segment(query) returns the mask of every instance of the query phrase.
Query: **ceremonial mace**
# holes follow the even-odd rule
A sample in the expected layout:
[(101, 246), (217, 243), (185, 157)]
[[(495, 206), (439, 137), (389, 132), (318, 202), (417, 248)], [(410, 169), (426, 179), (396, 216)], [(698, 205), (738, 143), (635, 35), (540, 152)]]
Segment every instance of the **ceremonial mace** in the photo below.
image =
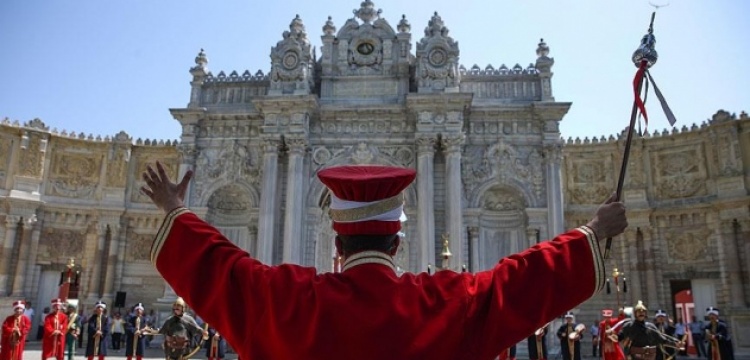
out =
[[(633, 53), (632, 60), (634, 64), (638, 69), (633, 80), (634, 98), (629, 125), (627, 129), (627, 135), (621, 168), (618, 181), (615, 201), (620, 201), (622, 197), (622, 192), (629, 158), (636, 118), (639, 112), (643, 115), (646, 126), (648, 123), (648, 119), (645, 107), (644, 102), (641, 98), (641, 91), (644, 84), (650, 82), (670, 124), (673, 126), (676, 121), (674, 115), (664, 99), (662, 94), (656, 85), (648, 70), (651, 67), (657, 62), (658, 55), (655, 49), (655, 37), (653, 34), (653, 25), (656, 12), (654, 11), (651, 16), (651, 19), (647, 34), (642, 38), (641, 43), (637, 50)], [(608, 259), (610, 254), (612, 238), (611, 237), (606, 240), (604, 259)]]

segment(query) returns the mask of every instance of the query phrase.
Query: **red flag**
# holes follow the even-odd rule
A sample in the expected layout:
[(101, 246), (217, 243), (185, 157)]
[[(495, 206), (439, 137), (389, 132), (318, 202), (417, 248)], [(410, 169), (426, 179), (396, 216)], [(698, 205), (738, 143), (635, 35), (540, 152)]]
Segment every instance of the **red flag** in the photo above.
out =
[(643, 82), (647, 66), (647, 60), (642, 60), (637, 72), (633, 80), (634, 98), (637, 107), (643, 116), (646, 127), (648, 126), (648, 118), (644, 103), (640, 97), (640, 88)]

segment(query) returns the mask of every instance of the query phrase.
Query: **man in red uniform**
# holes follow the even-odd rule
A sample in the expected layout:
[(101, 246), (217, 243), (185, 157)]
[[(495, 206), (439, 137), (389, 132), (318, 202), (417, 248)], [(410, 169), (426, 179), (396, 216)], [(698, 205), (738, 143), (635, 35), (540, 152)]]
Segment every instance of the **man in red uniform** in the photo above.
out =
[(336, 232), (335, 245), (344, 262), (341, 273), (319, 273), (316, 268), (286, 264), (271, 266), (258, 261), (226, 239), (220, 232), (184, 207), (183, 200), (192, 172), (188, 171), (178, 185), (170, 181), (162, 165), (157, 162), (156, 169), (149, 166), (143, 175), (146, 185), (140, 190), (167, 214), (151, 248), (151, 258), (157, 269), (174, 290), (206, 321), (223, 334), (242, 359), (482, 359), (491, 359), (568, 309), (575, 307), (603, 288), (606, 276), (598, 240), (619, 235), (627, 225), (624, 204), (610, 200), (601, 206), (588, 224), (503, 259), (492, 269), (478, 273), (442, 271), (430, 276), (425, 273), (396, 275), (393, 258), (398, 248), (403, 204), (402, 192), (415, 178), (416, 172), (411, 169), (376, 166), (346, 166), (329, 168), (318, 172), (318, 177), (331, 191), (330, 215)]
[(64, 303), (60, 298), (51, 300), (51, 311), (44, 319), (44, 331), (42, 347), (42, 360), (53, 358), (59, 360), (63, 360), (64, 356), (65, 340), (65, 335), (68, 324), (68, 319), (63, 311)]
[(600, 347), (603, 360), (625, 360), (625, 355), (621, 348), (618, 340), (617, 333), (613, 330), (613, 326), (617, 324), (620, 318), (612, 318), (613, 312), (611, 309), (604, 309), (602, 312), (602, 320), (599, 325), (600, 333)]
[(28, 317), (24, 316), (25, 305), (23, 301), (16, 301), (12, 304), (14, 313), (6, 318), (2, 326), (2, 337), (0, 351), (0, 360), (22, 360), (26, 337), (29, 332), (31, 327), (31, 323)]

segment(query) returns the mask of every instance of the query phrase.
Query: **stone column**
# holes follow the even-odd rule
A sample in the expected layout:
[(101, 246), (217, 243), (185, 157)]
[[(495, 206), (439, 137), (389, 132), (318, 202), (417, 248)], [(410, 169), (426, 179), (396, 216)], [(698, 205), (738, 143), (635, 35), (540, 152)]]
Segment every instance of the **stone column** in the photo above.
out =
[(127, 246), (126, 241), (128, 233), (132, 233), (132, 227), (123, 226), (118, 233), (118, 243), (116, 257), (116, 264), (114, 272), (114, 276), (113, 289), (116, 291), (122, 291), (122, 281), (124, 270), (124, 265), (126, 258)]
[(471, 250), (470, 257), (470, 263), (469, 272), (475, 272), (480, 271), (479, 266), (479, 234), (480, 228), (477, 226), (473, 226), (468, 228), (469, 241)]
[(459, 271), (464, 261), (465, 257), (463, 250), (463, 237), (464, 229), (463, 222), (462, 199), (461, 162), (461, 147), (464, 142), (464, 137), (462, 133), (448, 137), (442, 138), (442, 146), (444, 150), (446, 161), (446, 207), (445, 211), (446, 219), (446, 231), (450, 237), (450, 250), (453, 255), (454, 260), (452, 268), (454, 270)]
[(114, 283), (115, 271), (117, 264), (117, 253), (119, 249), (119, 226), (110, 225), (110, 233), (108, 237), (108, 245), (106, 245), (102, 256), (107, 259), (105, 266), (102, 267), (104, 280), (102, 283), (102, 296), (105, 301), (110, 302), (114, 297)]
[[(623, 263), (623, 269), (626, 269), (626, 277), (628, 280), (628, 293), (624, 298), (632, 304), (636, 301), (643, 299), (642, 292), (645, 274), (643, 270), (643, 260), (641, 247), (643, 246), (642, 241), (638, 241), (634, 231), (628, 229), (621, 235), (622, 241), (626, 244), (625, 249), (626, 255), (623, 257), (628, 261)], [(606, 270), (610, 271), (613, 270), (609, 268)]]
[(417, 164), (417, 174), (418, 212), (417, 216), (419, 239), (419, 253), (418, 272), (426, 271), (428, 265), (435, 261), (435, 253), (434, 191), (434, 184), (433, 180), (434, 170), (434, 153), (437, 139), (429, 136), (424, 136), (416, 139), (418, 149)]
[(39, 220), (34, 224), (32, 232), (28, 255), (27, 253), (26, 268), (24, 272), (26, 277), (24, 283), (24, 287), (23, 291), (28, 297), (33, 293), (34, 285), (33, 276), (34, 272), (34, 268), (36, 265), (36, 259), (38, 251), (39, 244), (41, 232), (40, 230), (41, 226)]
[[(89, 282), (87, 294), (87, 303), (94, 303), (102, 298), (103, 288), (101, 277), (105, 275), (102, 274), (102, 268), (101, 264), (106, 261), (103, 255), (103, 248), (106, 241), (106, 228), (102, 229), (98, 226), (93, 228), (97, 231), (90, 237), (96, 236), (96, 240), (93, 246), (94, 261), (88, 268), (90, 272)], [(91, 240), (87, 234), (87, 242)]]
[(11, 215), (6, 216), (5, 233), (5, 240), (2, 247), (2, 251), (0, 259), (0, 296), (7, 296), (9, 291), (8, 286), (10, 269), (13, 247), (16, 241), (18, 222), (20, 221), (20, 217)]
[[(180, 144), (177, 148), (181, 155), (181, 161), (178, 168), (178, 175), (176, 180), (175, 178), (175, 182), (180, 182), (188, 170), (194, 170), (195, 166), (195, 158), (198, 153), (194, 145), (190, 144)], [(192, 202), (192, 188), (194, 181), (191, 181), (188, 186), (185, 196), (184, 201), (185, 206), (189, 207), (193, 205)]]
[(263, 158), (263, 173), (262, 186), (260, 201), (258, 232), (258, 242), (256, 259), (265, 264), (272, 264), (273, 256), (274, 229), (276, 209), (276, 196), (278, 176), (278, 157), (279, 141), (274, 139), (265, 139), (263, 146), (264, 153)]
[(564, 232), (564, 206), (562, 198), (563, 190), (561, 176), (561, 162), (562, 158), (560, 145), (555, 144), (545, 146), (545, 168), (547, 183), (547, 205), (549, 213), (548, 220), (548, 226), (550, 237), (555, 236)]
[(728, 285), (729, 295), (729, 303), (733, 307), (741, 308), (746, 306), (744, 299), (744, 289), (741, 280), (743, 277), (738, 260), (741, 260), (739, 256), (739, 249), (736, 245), (736, 237), (740, 230), (735, 228), (740, 226), (733, 221), (724, 220), (719, 222), (719, 226), (715, 231), (715, 235), (717, 239), (719, 260), (720, 267), (723, 281)]
[(25, 241), (26, 230), (31, 229), (32, 231), (29, 237), (33, 237), (35, 232), (38, 240), (39, 231), (36, 227), (36, 218), (31, 218), (31, 219), (23, 222), (23, 229), (20, 237), (21, 241), (19, 245), (16, 267), (11, 276), (14, 277), (11, 291), (12, 297), (18, 298), (22, 298), (26, 297), (24, 290), (26, 283), (27, 276), (31, 276), (33, 272), (26, 272), (27, 264), (31, 245), (31, 241)]
[(648, 306), (655, 307), (659, 301), (658, 297), (658, 293), (655, 262), (653, 254), (653, 249), (650, 244), (653, 244), (653, 237), (651, 231), (644, 231), (640, 228), (636, 228), (636, 238), (640, 237), (642, 239), (641, 243), (644, 247), (642, 251), (644, 267), (643, 270), (646, 276), (646, 293), (644, 294), (647, 299), (642, 299)]
[(283, 256), (283, 262), (288, 263), (301, 264), (302, 234), (304, 199), (304, 182), (306, 178), (303, 173), (304, 169), (303, 165), (305, 153), (307, 146), (305, 139), (293, 138), (284, 140), (288, 150), (288, 161), (284, 231)]

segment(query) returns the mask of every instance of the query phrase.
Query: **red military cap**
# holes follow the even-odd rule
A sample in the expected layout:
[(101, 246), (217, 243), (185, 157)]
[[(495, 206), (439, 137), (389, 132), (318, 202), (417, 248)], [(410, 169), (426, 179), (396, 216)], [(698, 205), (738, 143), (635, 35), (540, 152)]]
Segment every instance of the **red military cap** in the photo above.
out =
[(332, 193), (329, 213), (333, 222), (333, 229), (340, 235), (387, 235), (396, 234), (401, 228), (401, 221), (403, 217), (403, 198), (402, 191), (416, 178), (416, 172), (412, 169), (384, 166), (342, 166), (329, 168), (318, 172), (318, 176), (322, 183), (328, 187)]
[(13, 302), (13, 308), (14, 310), (19, 308), (23, 310), (25, 310), (25, 302), (21, 300), (19, 300)]
[(611, 317), (613, 314), (613, 310), (609, 309), (606, 309), (602, 310), (602, 316), (605, 317)]

